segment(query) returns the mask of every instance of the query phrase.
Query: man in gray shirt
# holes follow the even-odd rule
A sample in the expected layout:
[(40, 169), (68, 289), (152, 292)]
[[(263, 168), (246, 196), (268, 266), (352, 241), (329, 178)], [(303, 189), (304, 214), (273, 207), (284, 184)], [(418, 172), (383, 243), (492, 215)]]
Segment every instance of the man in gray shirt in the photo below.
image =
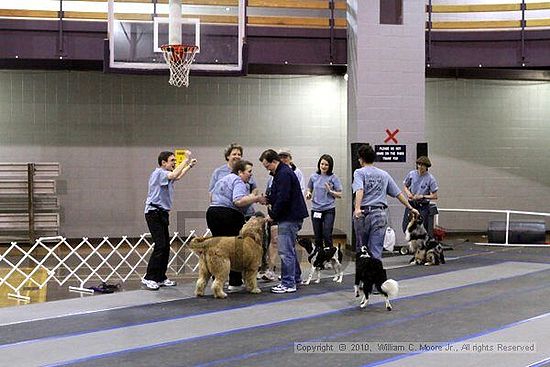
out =
[(170, 248), (170, 238), (168, 229), (169, 223), (169, 212), (172, 207), (174, 188), (174, 182), (180, 179), (196, 164), (197, 160), (190, 158), (191, 152), (187, 150), (185, 153), (186, 160), (176, 167), (176, 160), (175, 156), (172, 152), (166, 151), (161, 152), (158, 157), (158, 166), (152, 173), (149, 179), (148, 194), (145, 203), (145, 218), (154, 243), (154, 247), (148, 263), (147, 272), (142, 280), (142, 284), (148, 289), (153, 290), (157, 290), (162, 286), (174, 286), (177, 284), (166, 277), (166, 272), (169, 258)]
[[(373, 258), (381, 259), (382, 255), (383, 245), (387, 224), (387, 195), (397, 198), (401, 203), (416, 215), (420, 215), (418, 211), (411, 206), (391, 176), (385, 171), (373, 166), (376, 156), (373, 148), (368, 143), (360, 147), (358, 151), (358, 158), (363, 168), (355, 170), (352, 187), (355, 194), (354, 213), (355, 220), (363, 220), (363, 235), (362, 244), (367, 246), (370, 254)], [(355, 250), (360, 252), (360, 247)]]

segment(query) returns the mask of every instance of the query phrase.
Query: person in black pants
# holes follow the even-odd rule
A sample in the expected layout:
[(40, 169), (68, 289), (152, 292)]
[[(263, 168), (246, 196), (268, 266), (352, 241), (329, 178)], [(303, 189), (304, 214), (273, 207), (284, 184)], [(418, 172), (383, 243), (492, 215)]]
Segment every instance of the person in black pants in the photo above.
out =
[(338, 176), (333, 173), (334, 162), (332, 157), (327, 154), (323, 154), (320, 158), (317, 165), (317, 171), (311, 175), (307, 185), (306, 200), (312, 200), (312, 208), (311, 215), (313, 228), (315, 239), (315, 245), (319, 247), (333, 247), (333, 241), (332, 236), (335, 217), (336, 198), (342, 198), (342, 185)]
[(170, 246), (170, 238), (168, 229), (169, 223), (169, 212), (172, 206), (174, 187), (174, 182), (180, 179), (197, 163), (197, 159), (190, 159), (191, 153), (188, 149), (185, 153), (186, 160), (176, 167), (176, 160), (175, 156), (172, 152), (166, 151), (161, 152), (158, 157), (158, 166), (152, 173), (149, 179), (147, 200), (145, 202), (145, 218), (154, 243), (153, 251), (150, 257), (147, 268), (147, 273), (142, 279), (142, 283), (147, 289), (156, 290), (163, 286), (175, 286), (177, 283), (167, 278), (166, 273), (169, 258)]
[[(250, 193), (249, 189), (246, 185), (252, 175), (252, 163), (245, 160), (237, 160), (233, 166), (232, 172), (216, 182), (212, 191), (212, 198), (211, 203), (206, 213), (206, 219), (208, 227), (214, 237), (221, 236), (237, 236), (245, 222), (245, 216), (243, 211), (250, 205), (261, 201), (263, 197), (254, 193)], [(229, 278), (229, 286), (228, 291), (233, 292), (242, 289), (242, 276), (240, 272), (230, 271)]]
[[(403, 182), (403, 191), (412, 207), (418, 210), (423, 220), (423, 224), (430, 237), (433, 237), (433, 225), (430, 213), (430, 200), (438, 200), (438, 184), (436, 179), (428, 170), (431, 165), (430, 159), (426, 156), (420, 156), (416, 161), (416, 169), (409, 172)], [(407, 208), (404, 213), (402, 227), (405, 233), (409, 220), (409, 211)]]

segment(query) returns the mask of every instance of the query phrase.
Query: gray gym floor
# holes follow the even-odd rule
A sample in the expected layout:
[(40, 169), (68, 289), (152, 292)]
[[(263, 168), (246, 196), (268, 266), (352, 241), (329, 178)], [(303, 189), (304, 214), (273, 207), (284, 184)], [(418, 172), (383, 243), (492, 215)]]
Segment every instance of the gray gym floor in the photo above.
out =
[[(408, 265), (408, 255), (384, 258), (389, 277), (399, 281), (400, 295), (392, 301), (393, 311), (385, 311), (382, 297), (374, 294), (367, 309), (360, 309), (353, 293), (353, 262), (346, 262), (346, 275), (342, 284), (333, 284), (328, 270), (320, 284), (301, 286), (294, 294), (274, 295), (269, 292), (270, 283), (261, 283), (265, 291), (260, 294), (234, 293), (224, 300), (213, 299), (211, 295), (201, 298), (192, 297), (194, 284), (190, 283), (156, 292), (141, 290), (0, 309), (0, 366), (347, 366), (523, 366), (550, 366), (550, 248), (511, 248), (483, 247), (465, 243), (446, 253), (447, 264), (429, 267)], [(349, 349), (380, 344), (395, 346), (410, 343), (437, 343), (443, 346), (453, 345), (455, 349), (443, 352), (403, 351), (379, 353), (347, 350), (342, 353), (297, 353), (294, 346), (308, 342), (336, 345), (343, 342)], [(499, 345), (534, 345), (534, 351), (520, 352), (485, 351), (455, 351), (459, 347)]]

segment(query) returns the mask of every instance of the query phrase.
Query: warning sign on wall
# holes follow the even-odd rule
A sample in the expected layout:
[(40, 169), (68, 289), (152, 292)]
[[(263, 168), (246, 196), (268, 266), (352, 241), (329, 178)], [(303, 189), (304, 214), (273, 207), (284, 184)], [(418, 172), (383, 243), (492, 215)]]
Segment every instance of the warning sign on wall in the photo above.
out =
[(378, 162), (406, 162), (406, 145), (375, 145), (375, 150)]
[(185, 159), (186, 157), (186, 153), (185, 155), (186, 150), (184, 149), (175, 149), (174, 154), (176, 158), (176, 166), (180, 165)]

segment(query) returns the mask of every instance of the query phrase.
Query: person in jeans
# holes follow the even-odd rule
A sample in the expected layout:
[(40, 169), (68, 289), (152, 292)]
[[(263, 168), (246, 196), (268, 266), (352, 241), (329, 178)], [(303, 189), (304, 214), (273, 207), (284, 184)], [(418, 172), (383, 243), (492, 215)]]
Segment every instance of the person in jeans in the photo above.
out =
[[(252, 175), (252, 163), (242, 159), (235, 162), (231, 173), (219, 179), (212, 190), (211, 203), (206, 213), (206, 219), (208, 227), (214, 237), (221, 236), (238, 236), (241, 229), (245, 222), (245, 215), (244, 210), (252, 204), (262, 200), (262, 196), (254, 193), (250, 193), (246, 185), (249, 181)], [(242, 276), (240, 272), (230, 271), (229, 291), (234, 292), (242, 289)]]
[(333, 173), (334, 163), (333, 159), (329, 154), (325, 154), (320, 157), (317, 166), (317, 171), (310, 176), (307, 187), (306, 194), (306, 200), (312, 200), (311, 216), (316, 246), (333, 247), (333, 242), (332, 235), (335, 216), (335, 206), (336, 198), (342, 198), (342, 185), (340, 180), (337, 175)]
[(161, 152), (158, 157), (158, 163), (159, 167), (154, 170), (150, 176), (148, 186), (148, 194), (145, 203), (145, 218), (154, 243), (153, 251), (150, 257), (147, 268), (147, 273), (142, 279), (142, 283), (147, 289), (154, 290), (158, 290), (162, 286), (175, 286), (177, 283), (167, 278), (166, 273), (169, 257), (170, 248), (169, 221), (169, 212), (172, 207), (174, 188), (174, 182), (180, 179), (197, 163), (197, 159), (190, 159), (191, 151), (185, 150), (185, 161), (176, 167), (176, 160), (175, 156), (172, 152), (166, 151)]
[(277, 152), (272, 149), (268, 149), (262, 153), (259, 159), (263, 165), (273, 176), (273, 180), (270, 191), (266, 198), (266, 203), (268, 204), (268, 212), (270, 219), (278, 223), (278, 252), (281, 259), (281, 284), (272, 287), (271, 291), (278, 294), (296, 292), (296, 283), (301, 282), (301, 270), (296, 254), (295, 246), (297, 234), (302, 226), (304, 218), (308, 217), (307, 209), (298, 179), (292, 170), (289, 166), (281, 162)]
[[(434, 176), (427, 171), (431, 166), (431, 162), (427, 156), (420, 156), (416, 161), (416, 169), (409, 172), (403, 182), (404, 187), (403, 190), (412, 207), (417, 209), (422, 217), (424, 226), (431, 238), (433, 235), (433, 228), (430, 224), (430, 200), (437, 200), (438, 183)], [(409, 220), (409, 211), (405, 209), (402, 226), (405, 233)]]
[[(272, 281), (276, 279), (275, 268), (274, 261), (277, 243), (277, 237), (276, 233), (278, 224), (270, 222), (266, 232), (263, 260), (257, 278), (267, 281)], [(305, 183), (302, 171), (293, 163), (291, 153), (288, 148), (284, 148), (279, 150), (278, 154), (281, 163), (287, 164), (293, 171), (299, 180), (301, 191), (305, 193)], [(273, 175), (269, 175), (266, 187), (266, 194), (270, 192), (273, 179)]]
[[(376, 153), (370, 144), (364, 144), (358, 150), (359, 161), (362, 167), (354, 171), (352, 188), (355, 194), (354, 213), (354, 217), (363, 221), (362, 231), (363, 233), (362, 245), (367, 246), (370, 256), (377, 259), (382, 259), (383, 244), (387, 225), (387, 216), (386, 212), (387, 204), (387, 195), (397, 198), (401, 203), (416, 215), (420, 213), (411, 206), (391, 176), (385, 171), (373, 166), (376, 157)], [(360, 251), (360, 248), (356, 249), (356, 251)]]

